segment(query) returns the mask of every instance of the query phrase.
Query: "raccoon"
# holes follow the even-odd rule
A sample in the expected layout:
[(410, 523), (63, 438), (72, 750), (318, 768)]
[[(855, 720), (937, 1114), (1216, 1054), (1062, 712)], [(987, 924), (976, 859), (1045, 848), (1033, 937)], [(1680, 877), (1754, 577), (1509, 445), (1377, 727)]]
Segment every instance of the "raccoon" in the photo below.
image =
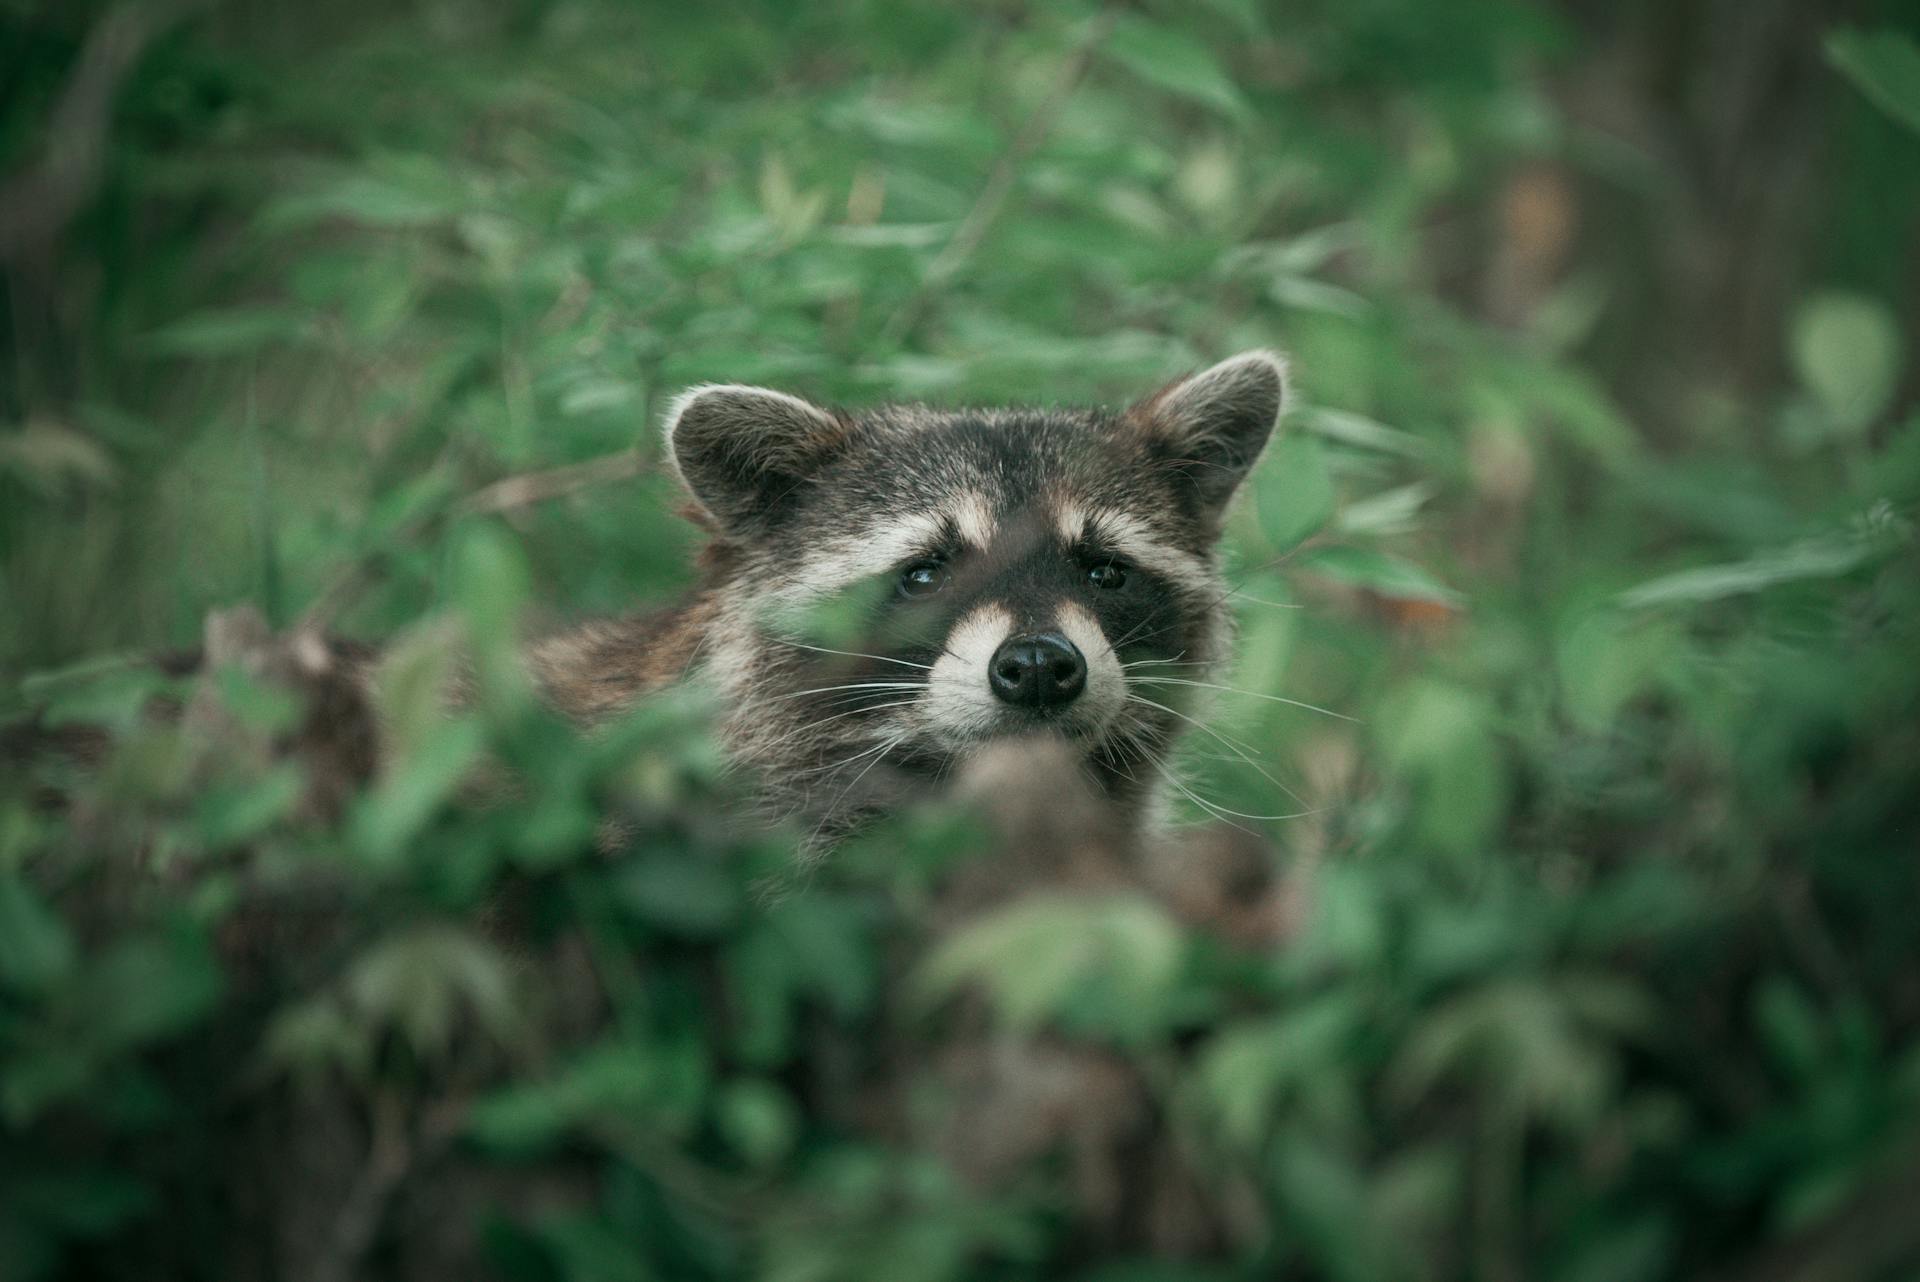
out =
[[(1139, 692), (1134, 676), (1159, 673), (1204, 682), (1228, 645), (1231, 620), (1217, 553), (1224, 511), (1275, 431), (1288, 391), (1284, 359), (1256, 349), (1169, 384), (1126, 409), (943, 409), (897, 404), (856, 411), (826, 408), (783, 392), (742, 385), (698, 385), (672, 403), (665, 426), (666, 456), (690, 498), (689, 515), (709, 533), (697, 585), (680, 604), (652, 614), (586, 624), (535, 643), (529, 657), (537, 680), (559, 710), (586, 723), (616, 715), (648, 692), (687, 676), (712, 684), (723, 706), (722, 738), (733, 759), (755, 773), (773, 810), (802, 816), (825, 844), (950, 775), (988, 745), (1014, 736), (1047, 735), (1068, 745), (1086, 780), (1123, 823), (1156, 812), (1185, 714)], [(829, 645), (806, 629), (809, 611), (853, 598), (860, 630)]]

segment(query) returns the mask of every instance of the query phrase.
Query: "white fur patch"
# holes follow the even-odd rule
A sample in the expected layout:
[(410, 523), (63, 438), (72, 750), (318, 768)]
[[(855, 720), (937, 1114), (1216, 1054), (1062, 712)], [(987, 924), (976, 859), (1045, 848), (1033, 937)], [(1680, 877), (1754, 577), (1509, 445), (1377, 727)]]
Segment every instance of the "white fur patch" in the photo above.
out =
[(1082, 537), (1085, 531), (1087, 522), (1085, 510), (1070, 500), (1059, 504), (1053, 514), (1054, 527), (1063, 543), (1069, 547), (1075, 545)]
[(966, 491), (935, 512), (906, 515), (870, 522), (844, 535), (823, 541), (807, 551), (792, 578), (771, 588), (769, 604), (783, 607), (811, 603), (873, 575), (885, 573), (913, 556), (938, 549), (950, 522), (963, 540), (976, 549), (988, 548), (997, 529), (991, 508), (980, 494)]
[[(1035, 728), (1022, 712), (1006, 707), (992, 692), (987, 671), (994, 655), (1014, 631), (1014, 618), (1003, 605), (988, 603), (963, 618), (950, 633), (943, 653), (929, 674), (926, 693), (917, 711), (929, 733), (948, 750), (968, 748), (1015, 727)], [(1095, 738), (1117, 719), (1126, 699), (1126, 686), (1119, 660), (1094, 615), (1082, 605), (1070, 602), (1062, 604), (1053, 625), (1077, 647), (1087, 664), (1086, 690), (1051, 722), (1061, 732)]]
[(961, 619), (950, 632), (943, 652), (928, 675), (927, 688), (919, 709), (929, 730), (947, 747), (968, 744), (990, 733), (1004, 711), (989, 687), (988, 666), (997, 648), (1011, 633), (1015, 622), (1009, 610), (996, 603), (981, 606)]
[(757, 639), (750, 614), (735, 608), (728, 608), (712, 631), (698, 666), (732, 699), (740, 699), (761, 676)]
[(1206, 560), (1168, 541), (1149, 523), (1134, 515), (1112, 509), (1102, 509), (1085, 517), (1085, 526), (1119, 555), (1166, 579), (1177, 588), (1194, 593), (1204, 593), (1212, 583), (1211, 569)]
[(842, 536), (820, 542), (806, 552), (791, 578), (770, 588), (767, 604), (777, 606), (801, 605), (817, 601), (873, 575), (885, 573), (907, 558), (937, 546), (945, 529), (945, 521), (938, 515), (916, 514), (870, 523)]
[(967, 492), (960, 495), (951, 508), (951, 515), (962, 539), (976, 549), (983, 550), (991, 544), (996, 527), (992, 509), (983, 496), (974, 492)]
[(1075, 727), (1097, 732), (1105, 730), (1119, 714), (1126, 699), (1127, 689), (1120, 661), (1094, 614), (1079, 603), (1068, 601), (1060, 606), (1057, 621), (1058, 629), (1081, 651), (1087, 670), (1085, 690), (1071, 709), (1070, 723)]

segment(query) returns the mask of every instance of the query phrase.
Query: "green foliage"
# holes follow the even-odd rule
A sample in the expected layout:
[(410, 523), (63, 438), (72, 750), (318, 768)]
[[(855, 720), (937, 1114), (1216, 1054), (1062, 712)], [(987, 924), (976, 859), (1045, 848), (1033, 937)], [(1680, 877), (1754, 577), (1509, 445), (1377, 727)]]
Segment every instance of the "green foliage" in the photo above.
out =
[[(1913, 219), (1920, 82), (1909, 37), (1780, 28), (1791, 46), (1709, 51), (1827, 77), (1785, 126), (1713, 135), (1729, 84), (1698, 50), (1618, 73), (1684, 24), (1629, 7), (1607, 24), (1512, 0), (1255, 3), (687, 6), (451, 3), (192, 7), (142, 41), (113, 91), (99, 170), (50, 236), (5, 254), (8, 357), (0, 374), (0, 712), (81, 740), (94, 762), (0, 752), (0, 1277), (495, 1276), (514, 1278), (1026, 1279), (1889, 1277), (1912, 1263), (1920, 1090), (1914, 835), (1920, 828), (1920, 603)], [(710, 699), (689, 688), (582, 735), (540, 707), (512, 655), (546, 620), (664, 601), (688, 582), (693, 544), (653, 431), (666, 398), (698, 379), (769, 382), (826, 400), (1121, 401), (1205, 360), (1257, 345), (1293, 356), (1294, 408), (1225, 535), (1240, 629), (1226, 690), (1155, 687), (1195, 721), (1173, 818), (1231, 820), (1275, 847), (1217, 911), (1134, 887), (1050, 885), (952, 921), (947, 889), (985, 856), (969, 815), (909, 812), (802, 871), (793, 831), (737, 823), (751, 802), (714, 747)], [(331, 796), (299, 687), (235, 661), (190, 679), (128, 656), (198, 643), (208, 610), (240, 601), (382, 644), (381, 761), (368, 786)], [(74, 65), (110, 5), (0, 6), (0, 172), (39, 173)], [(1026, 1110), (981, 1108), (955, 1068), (1013, 1063), (1068, 1087)], [(834, 648), (858, 636), (859, 592), (780, 625)], [(1064, 1116), (1079, 1129), (1032, 1153), (1016, 1142)], [(1765, 181), (1718, 190), (1735, 159)]]
[(1894, 30), (1867, 32), (1849, 30), (1834, 33), (1827, 41), (1827, 58), (1879, 106), (1911, 128), (1920, 131), (1920, 47), (1911, 36)]

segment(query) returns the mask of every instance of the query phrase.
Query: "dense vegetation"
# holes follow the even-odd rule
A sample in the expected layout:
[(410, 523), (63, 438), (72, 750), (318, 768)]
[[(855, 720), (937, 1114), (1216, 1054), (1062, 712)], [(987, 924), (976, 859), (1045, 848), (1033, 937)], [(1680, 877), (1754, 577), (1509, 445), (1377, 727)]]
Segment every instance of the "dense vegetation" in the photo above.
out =
[[(918, 1279), (1898, 1278), (1920, 1262), (1920, 588), (1913, 522), (1920, 495), (1920, 58), (1910, 5), (1458, 2), (1143, 3), (484, 3), (166, 5), (0, 2), (0, 564), (0, 714), (89, 739), (94, 765), (16, 750), (0, 780), (0, 1276)], [(582, 740), (541, 712), (506, 657), (526, 627), (666, 599), (688, 578), (691, 548), (650, 427), (673, 392), (699, 379), (772, 383), (826, 400), (1119, 401), (1210, 358), (1270, 344), (1293, 353), (1298, 399), (1231, 532), (1241, 654), (1223, 695), (1189, 746), (1182, 818), (1255, 830), (1272, 843), (1196, 907), (1225, 827), (1195, 828), (1190, 865), (1092, 877), (1009, 856), (964, 806), (902, 816), (791, 885), (792, 834), (732, 824), (745, 783), (720, 767), (697, 691)], [(285, 638), (306, 627), (394, 646), (393, 753), (363, 790), (313, 706), (339, 696)], [(479, 653), (480, 699), (448, 718), (431, 694), (456, 645)], [(514, 769), (514, 804), (477, 806), (461, 781), (489, 754)], [(144, 661), (208, 640), (208, 672)]]

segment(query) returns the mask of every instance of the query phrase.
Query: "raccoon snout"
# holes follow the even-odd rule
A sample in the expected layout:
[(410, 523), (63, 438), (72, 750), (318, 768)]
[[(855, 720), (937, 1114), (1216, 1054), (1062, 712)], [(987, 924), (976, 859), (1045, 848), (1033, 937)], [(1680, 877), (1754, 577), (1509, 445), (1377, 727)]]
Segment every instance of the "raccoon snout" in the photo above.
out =
[(1065, 636), (1057, 632), (1012, 636), (999, 646), (988, 665), (990, 686), (995, 696), (1007, 703), (1033, 708), (1048, 708), (1066, 705), (1081, 694), (1086, 684), (1086, 662), (1080, 650)]

